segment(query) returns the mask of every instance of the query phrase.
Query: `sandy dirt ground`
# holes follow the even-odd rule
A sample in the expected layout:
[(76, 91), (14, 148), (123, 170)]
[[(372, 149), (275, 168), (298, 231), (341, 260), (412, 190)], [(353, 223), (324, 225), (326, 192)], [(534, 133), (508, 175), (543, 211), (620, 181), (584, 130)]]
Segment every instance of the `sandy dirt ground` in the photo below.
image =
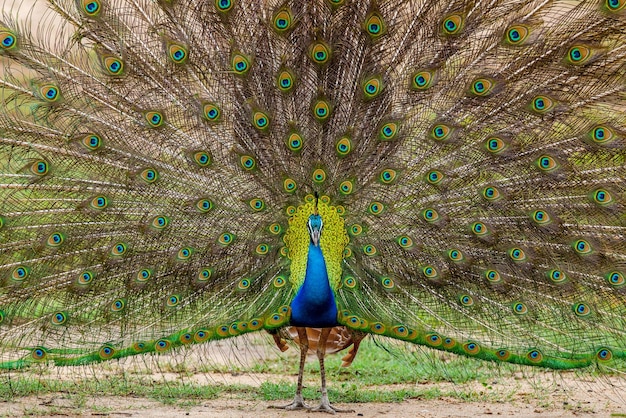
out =
[[(272, 417), (290, 417), (294, 418), (313, 417), (323, 417), (328, 415), (307, 411), (287, 411), (271, 408), (284, 402), (255, 401), (227, 398), (203, 401), (196, 405), (186, 408), (165, 405), (157, 401), (143, 398), (105, 396), (86, 400), (90, 410), (78, 409), (73, 402), (62, 394), (20, 398), (13, 402), (0, 403), (0, 414), (4, 416), (70, 417), (77, 416), (139, 417), (239, 417), (243, 418)], [(446, 399), (426, 400), (412, 399), (396, 403), (336, 404), (337, 407), (354, 410), (337, 415), (344, 417), (468, 417), (514, 416), (548, 418), (573, 416), (580, 417), (611, 417), (626, 416), (626, 406), (618, 405), (603, 397), (599, 400), (593, 395), (578, 405), (572, 405), (567, 402), (548, 406), (543, 406), (536, 402), (520, 399), (504, 403), (466, 402), (455, 399)]]
[[(551, 418), (556, 417), (626, 417), (626, 395), (623, 379), (605, 378), (599, 380), (585, 379), (569, 374), (541, 373), (533, 374), (532, 380), (522, 375), (499, 379), (487, 386), (478, 382), (471, 382), (461, 385), (450, 383), (421, 383), (377, 388), (384, 389), (416, 389), (420, 391), (435, 388), (447, 393), (451, 390), (472, 392), (477, 395), (471, 399), (500, 399), (496, 402), (469, 400), (443, 396), (436, 399), (410, 399), (395, 403), (365, 403), (335, 404), (340, 408), (353, 410), (339, 415), (345, 417), (472, 417), (511, 416)], [(72, 417), (77, 416), (134, 417), (236, 417), (247, 418), (270, 417), (323, 417), (328, 415), (309, 411), (287, 411), (273, 408), (289, 402), (283, 400), (275, 401), (251, 400), (249, 395), (228, 392), (213, 400), (192, 400), (184, 405), (168, 405), (153, 399), (130, 396), (88, 396), (82, 399), (79, 395), (67, 393), (55, 393), (36, 396), (19, 397), (11, 401), (0, 402), (0, 416)], [(255, 374), (218, 374), (211, 376), (204, 373), (195, 378), (189, 375), (191, 381), (220, 381), (226, 384), (258, 385), (265, 378), (278, 379), (295, 383), (295, 376), (287, 375), (283, 376)], [(316, 406), (318, 399), (306, 399), (309, 405)], [(314, 379), (307, 379), (306, 384), (315, 385)]]

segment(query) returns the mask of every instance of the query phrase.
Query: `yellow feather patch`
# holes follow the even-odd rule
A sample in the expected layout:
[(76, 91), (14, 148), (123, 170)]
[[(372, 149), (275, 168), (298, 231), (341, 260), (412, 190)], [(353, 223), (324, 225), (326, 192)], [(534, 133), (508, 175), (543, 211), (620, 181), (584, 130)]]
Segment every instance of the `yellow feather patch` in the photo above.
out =
[[(320, 244), (327, 268), (331, 288), (335, 290), (339, 287), (342, 276), (342, 264), (344, 250), (349, 241), (343, 218), (339, 214), (336, 207), (330, 206), (328, 197), (321, 197), (318, 203), (318, 212), (324, 222), (320, 240)], [(289, 280), (296, 289), (302, 285), (305, 278), (310, 238), (307, 225), (310, 215), (314, 214), (315, 208), (315, 198), (311, 195), (307, 195), (305, 204), (298, 207), (294, 214), (289, 220), (289, 226), (283, 239), (288, 249), (288, 256), (291, 261), (291, 272)]]

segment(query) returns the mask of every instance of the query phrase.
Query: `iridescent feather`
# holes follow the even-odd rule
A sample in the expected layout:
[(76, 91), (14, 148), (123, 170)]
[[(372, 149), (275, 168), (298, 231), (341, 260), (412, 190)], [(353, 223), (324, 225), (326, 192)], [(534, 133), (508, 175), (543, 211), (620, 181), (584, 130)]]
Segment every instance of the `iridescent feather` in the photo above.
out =
[[(44, 362), (61, 366), (95, 363), (140, 354), (162, 352), (262, 330), (270, 332), (281, 350), (291, 338), (301, 347), (300, 384), (292, 408), (305, 407), (300, 393), (304, 358), (309, 349), (316, 351), (323, 369), (324, 353), (352, 347), (345, 364), (352, 362), (363, 337), (372, 334), (484, 360), (563, 369), (593, 366), (623, 371), (626, 357), (626, 5), (623, 0), (553, 1), (311, 1), (47, 0), (57, 20), (41, 20), (39, 34), (20, 22), (7, 2), (0, 17), (1, 93), (0, 143), (0, 369), (17, 369)], [(327, 399), (322, 372), (322, 410), (333, 411)]]

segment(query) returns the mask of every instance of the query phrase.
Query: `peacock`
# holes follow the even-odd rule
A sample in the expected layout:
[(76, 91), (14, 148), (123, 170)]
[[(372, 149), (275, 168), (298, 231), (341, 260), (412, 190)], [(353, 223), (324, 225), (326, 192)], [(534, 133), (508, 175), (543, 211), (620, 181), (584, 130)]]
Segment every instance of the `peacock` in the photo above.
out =
[(626, 0), (308, 0), (47, 0), (49, 12), (25, 22), (17, 4), (5, 1), (0, 19), (1, 98), (0, 127), (0, 369), (20, 369), (39, 364), (62, 366), (90, 365), (145, 354), (158, 354), (261, 331), (269, 333), (282, 351), (292, 339), (301, 351), (297, 391), (288, 409), (308, 408), (301, 393), (306, 353), (316, 353), (321, 369), (321, 404), (316, 410), (335, 413), (327, 395), (324, 356), (348, 348), (343, 364), (351, 364), (363, 338), (393, 339), (483, 360), (560, 369), (623, 370), (626, 359)]

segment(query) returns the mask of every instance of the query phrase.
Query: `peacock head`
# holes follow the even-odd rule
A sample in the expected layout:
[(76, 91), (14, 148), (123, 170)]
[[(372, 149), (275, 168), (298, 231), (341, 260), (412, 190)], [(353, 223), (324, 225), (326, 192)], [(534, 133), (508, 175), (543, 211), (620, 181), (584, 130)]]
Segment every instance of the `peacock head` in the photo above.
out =
[(319, 214), (313, 214), (309, 216), (308, 224), (308, 228), (311, 240), (314, 246), (319, 246), (320, 238), (323, 225), (322, 219)]

